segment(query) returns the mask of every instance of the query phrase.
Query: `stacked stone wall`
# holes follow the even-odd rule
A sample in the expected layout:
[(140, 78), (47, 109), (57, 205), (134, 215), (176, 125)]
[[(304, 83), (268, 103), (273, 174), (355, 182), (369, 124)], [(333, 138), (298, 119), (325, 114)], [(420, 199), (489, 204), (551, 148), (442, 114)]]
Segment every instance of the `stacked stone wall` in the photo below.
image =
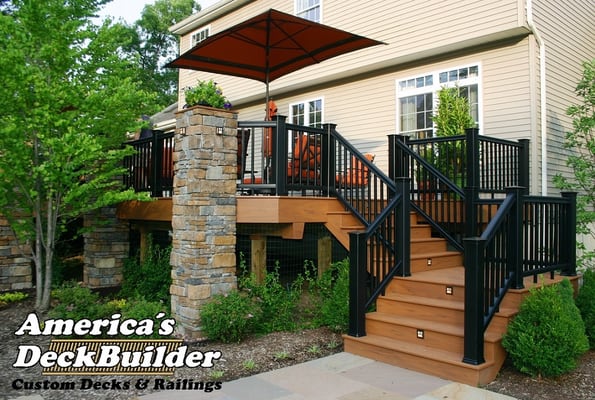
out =
[(0, 215), (0, 291), (18, 290), (32, 288), (32, 264), (30, 260), (22, 256), (22, 249), (18, 246), (18, 242), (11, 229), (7, 220)]
[(237, 113), (206, 107), (194, 107), (178, 113), (177, 118), (174, 153), (174, 179), (172, 227), (173, 231), (171, 260), (172, 270), (171, 301), (172, 313), (177, 322), (178, 334), (188, 338), (201, 338), (200, 310), (214, 295), (228, 292), (236, 287), (236, 203)]
[(85, 283), (92, 288), (111, 287), (121, 285), (123, 274), (123, 263), (129, 256), (129, 224), (125, 221), (118, 220), (116, 216), (116, 206), (112, 207), (105, 207), (93, 213), (85, 215), (84, 222), (85, 229), (84, 238), (84, 267), (83, 278)]

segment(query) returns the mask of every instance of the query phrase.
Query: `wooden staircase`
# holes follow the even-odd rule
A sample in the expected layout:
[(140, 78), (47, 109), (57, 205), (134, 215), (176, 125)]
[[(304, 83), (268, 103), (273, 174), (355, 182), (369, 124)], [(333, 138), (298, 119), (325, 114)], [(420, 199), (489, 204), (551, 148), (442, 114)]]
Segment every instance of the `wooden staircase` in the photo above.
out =
[(431, 226), (418, 222), (417, 214), (411, 213), (411, 277), (395, 277), (382, 297), (377, 298), (376, 311), (366, 314), (366, 336), (360, 337), (344, 336), (345, 351), (391, 364), (474, 386), (487, 384), (495, 378), (507, 355), (501, 345), (501, 338), (511, 317), (517, 312), (520, 300), (512, 298), (521, 293), (509, 293), (499, 312), (494, 318), (485, 334), (485, 363), (478, 365), (463, 364), (464, 288), (464, 278), (463, 257), (461, 253), (448, 250), (446, 241), (441, 238), (432, 237)]

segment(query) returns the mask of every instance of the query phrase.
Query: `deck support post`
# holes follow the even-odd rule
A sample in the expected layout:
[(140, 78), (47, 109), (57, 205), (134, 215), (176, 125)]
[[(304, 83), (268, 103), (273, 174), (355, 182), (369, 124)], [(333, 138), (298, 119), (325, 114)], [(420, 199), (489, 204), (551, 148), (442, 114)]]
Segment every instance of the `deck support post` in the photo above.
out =
[(264, 281), (266, 269), (267, 247), (267, 240), (266, 236), (255, 235), (251, 237), (251, 272), (254, 276), (258, 284), (265, 282)]
[(321, 278), (325, 271), (329, 268), (332, 263), (332, 238), (329, 236), (324, 236), (319, 238), (317, 244), (317, 249), (318, 263), (317, 267), (318, 273), (318, 278)]

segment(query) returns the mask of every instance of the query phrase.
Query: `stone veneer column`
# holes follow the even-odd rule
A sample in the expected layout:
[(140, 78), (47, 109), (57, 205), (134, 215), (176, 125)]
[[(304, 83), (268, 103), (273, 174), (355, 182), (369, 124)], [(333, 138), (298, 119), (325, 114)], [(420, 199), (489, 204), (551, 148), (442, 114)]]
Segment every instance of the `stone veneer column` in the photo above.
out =
[(86, 231), (84, 235), (84, 259), (83, 282), (92, 288), (119, 286), (122, 282), (124, 260), (129, 257), (129, 224), (116, 218), (116, 206), (102, 208), (94, 213), (90, 213), (84, 216), (84, 226)]
[(177, 118), (174, 151), (174, 178), (172, 227), (173, 233), (171, 260), (172, 270), (171, 301), (172, 315), (176, 319), (177, 333), (187, 338), (202, 339), (200, 317), (201, 307), (214, 295), (228, 292), (237, 286), (235, 253), (236, 233), (236, 216), (237, 138), (237, 114), (229, 111), (199, 106), (179, 112)]
[(15, 236), (14, 236), (7, 220), (0, 215), (0, 291), (9, 290), (18, 290), (32, 288), (32, 272), (31, 261), (22, 255)]

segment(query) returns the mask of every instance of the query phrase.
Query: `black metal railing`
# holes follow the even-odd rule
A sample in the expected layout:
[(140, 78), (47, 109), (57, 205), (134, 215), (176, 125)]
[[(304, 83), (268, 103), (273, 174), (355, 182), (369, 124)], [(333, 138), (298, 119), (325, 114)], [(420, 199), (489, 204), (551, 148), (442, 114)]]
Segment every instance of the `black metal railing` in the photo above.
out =
[(428, 221), (438, 233), (448, 240), (453, 247), (459, 250), (463, 250), (463, 238), (479, 234), (478, 230), (489, 222), (505, 192), (505, 188), (511, 186), (521, 186), (528, 187), (528, 141), (524, 139), (516, 142), (480, 136), (478, 129), (467, 129), (464, 135), (413, 140), (401, 135), (389, 135), (389, 177), (408, 176), (412, 178), (410, 188), (412, 207)]
[(394, 276), (410, 276), (410, 259), (409, 178), (403, 178), (392, 180), (372, 163), (370, 156), (361, 153), (336, 131), (335, 125), (328, 124), (324, 126), (328, 133), (329, 175), (335, 178), (329, 181), (329, 192), (335, 196), (358, 218), (366, 230), (350, 232), (350, 314), (348, 332), (350, 336), (365, 336), (365, 314), (384, 291)]
[(525, 195), (526, 189), (522, 187), (513, 187), (508, 189), (506, 198), (502, 202), (493, 218), (480, 236), (465, 239), (465, 320), (464, 356), (463, 361), (472, 364), (484, 363), (483, 344), (484, 333), (509, 288), (523, 289), (523, 277), (532, 276), (536, 279), (538, 274), (553, 273), (558, 270), (564, 275), (576, 275), (576, 193), (563, 193), (561, 198), (529, 196)]
[(147, 137), (125, 143), (125, 145), (131, 146), (136, 150), (135, 154), (129, 156), (124, 159), (124, 166), (128, 172), (123, 178), (125, 186), (133, 188), (138, 192), (149, 192), (152, 197), (172, 197), (174, 170), (173, 165), (174, 133), (166, 133), (156, 130), (148, 131)]

